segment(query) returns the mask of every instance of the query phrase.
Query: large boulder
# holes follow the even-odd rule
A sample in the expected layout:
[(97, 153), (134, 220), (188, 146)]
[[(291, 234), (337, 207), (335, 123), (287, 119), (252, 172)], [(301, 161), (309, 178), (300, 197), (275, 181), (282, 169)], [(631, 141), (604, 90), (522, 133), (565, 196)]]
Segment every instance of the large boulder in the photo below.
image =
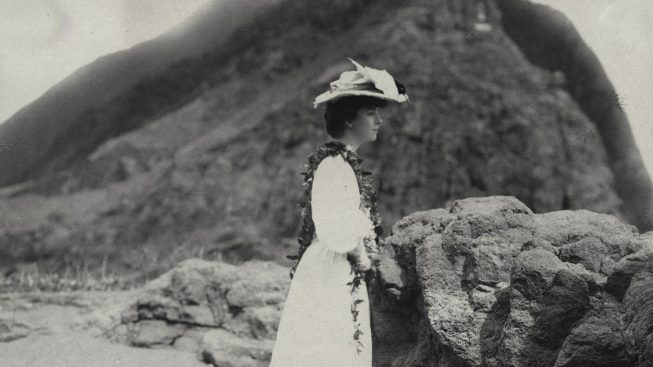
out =
[(652, 233), (640, 235), (634, 226), (625, 224), (613, 216), (581, 210), (536, 214), (514, 197), (497, 196), (454, 201), (448, 208), (414, 213), (395, 223), (391, 236), (383, 241), (381, 252), (385, 254), (372, 287), (375, 345), (388, 347), (395, 343), (403, 347), (390, 352), (375, 347), (375, 366), (402, 366), (645, 366), (651, 361), (653, 313), (651, 307), (653, 283)]

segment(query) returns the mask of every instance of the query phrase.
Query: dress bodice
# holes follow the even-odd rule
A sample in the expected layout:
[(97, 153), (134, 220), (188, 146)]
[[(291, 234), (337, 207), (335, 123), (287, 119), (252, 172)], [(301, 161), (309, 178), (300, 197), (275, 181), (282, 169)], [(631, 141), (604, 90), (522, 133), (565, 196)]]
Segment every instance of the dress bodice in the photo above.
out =
[[(307, 170), (303, 172), (305, 192), (300, 204), (302, 219), (302, 227), (298, 236), (299, 249), (296, 255), (288, 255), (287, 258), (297, 260), (291, 269), (290, 276), (292, 278), (305, 250), (318, 238), (330, 243), (339, 243), (345, 247), (339, 250), (344, 251), (361, 237), (361, 232), (375, 239), (367, 248), (375, 252), (383, 230), (377, 204), (376, 194), (368, 172), (362, 169), (360, 159), (351, 145), (335, 140), (324, 143), (308, 157)], [(313, 197), (317, 197), (324, 205), (313, 215)], [(371, 234), (369, 230), (370, 221), (373, 229)], [(318, 168), (322, 173), (318, 174)], [(329, 215), (323, 215), (326, 211)]]
[(325, 157), (319, 165), (315, 173), (311, 192), (312, 218), (317, 239), (325, 243), (333, 250), (337, 252), (347, 252), (353, 250), (364, 236), (374, 236), (374, 225), (369, 216), (369, 211), (361, 210), (361, 198), (358, 183), (354, 171), (341, 155)]

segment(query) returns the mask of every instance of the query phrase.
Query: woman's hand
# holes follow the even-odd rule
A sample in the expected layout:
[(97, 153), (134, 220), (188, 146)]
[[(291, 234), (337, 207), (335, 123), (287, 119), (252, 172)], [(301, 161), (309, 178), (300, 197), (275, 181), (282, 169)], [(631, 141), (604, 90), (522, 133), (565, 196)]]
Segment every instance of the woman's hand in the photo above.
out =
[(352, 259), (354, 270), (359, 271), (364, 271), (362, 272), (368, 271), (371, 267), (371, 261), (365, 247), (365, 241), (361, 239), (355, 249), (349, 252), (348, 254)]
[(365, 272), (370, 270), (371, 268), (371, 261), (367, 255), (366, 254), (360, 258), (356, 263), (355, 270)]

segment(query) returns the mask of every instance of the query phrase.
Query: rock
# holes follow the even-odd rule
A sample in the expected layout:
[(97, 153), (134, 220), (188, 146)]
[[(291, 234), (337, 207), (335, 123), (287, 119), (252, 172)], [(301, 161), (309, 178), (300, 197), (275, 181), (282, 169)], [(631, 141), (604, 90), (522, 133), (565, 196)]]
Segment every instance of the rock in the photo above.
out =
[(182, 335), (174, 340), (173, 347), (180, 350), (193, 353), (197, 353), (200, 348), (200, 344), (197, 338)]
[(31, 333), (32, 329), (29, 325), (22, 323), (13, 321), (9, 319), (4, 319), (0, 318), (0, 342), (10, 342), (19, 339), (27, 337)]
[(161, 345), (170, 345), (184, 333), (185, 326), (181, 324), (169, 323), (159, 320), (143, 320), (137, 324), (137, 328), (131, 342), (132, 345), (140, 347), (151, 347)]
[(593, 272), (601, 272), (603, 260), (607, 254), (606, 248), (598, 238), (590, 237), (579, 241), (561, 246), (559, 252), (559, 256), (563, 261), (582, 264), (586, 269)]
[(124, 321), (131, 322), (148, 319), (155, 319), (195, 326), (228, 328), (245, 336), (257, 338), (274, 337), (281, 307), (285, 299), (289, 283), (288, 275), (283, 273), (286, 268), (276, 264), (257, 261), (247, 262), (241, 266), (191, 259), (181, 263), (174, 269), (148, 284), (147, 288), (124, 313)]
[(553, 367), (582, 367), (586, 366), (607, 367), (625, 367), (632, 366), (634, 362), (626, 350), (626, 339), (624, 338), (622, 326), (619, 319), (618, 303), (609, 302), (608, 306), (603, 308), (600, 313), (589, 315), (577, 326), (573, 330), (565, 340)]
[(557, 355), (557, 350), (569, 332), (569, 326), (584, 315), (589, 306), (589, 292), (585, 281), (566, 268), (565, 264), (552, 253), (543, 249), (534, 249), (520, 253), (515, 259), (511, 277), (510, 308), (502, 332), (502, 336), (497, 352), (497, 358), (508, 366), (550, 366)]
[(267, 367), (270, 361), (273, 345), (273, 340), (255, 340), (239, 337), (220, 329), (207, 332), (202, 339), (200, 348), (202, 357), (204, 361), (220, 367)]
[(237, 266), (220, 262), (213, 262), (196, 259), (190, 259), (180, 263), (173, 269), (147, 284), (143, 289), (134, 293), (128, 302), (122, 302), (116, 305), (105, 305), (104, 309), (96, 311), (80, 323), (79, 327), (100, 329), (104, 336), (116, 341), (140, 347), (170, 347), (196, 353), (200, 359), (222, 366), (261, 366), (268, 362), (290, 281), (287, 268), (271, 262), (251, 261)]
[(535, 249), (520, 253), (515, 259), (515, 263), (511, 275), (511, 286), (522, 294), (526, 299), (533, 300), (539, 299), (545, 291), (551, 287), (558, 272), (565, 269), (564, 263), (553, 254), (545, 250), (539, 249)]
[(77, 318), (71, 326), (73, 330), (85, 331), (96, 337), (105, 337), (114, 342), (121, 343), (127, 343), (133, 336), (133, 328), (128, 327), (130, 316), (134, 321), (138, 319), (134, 312), (130, 312), (132, 303), (142, 290), (137, 289), (133, 289), (128, 291), (112, 292), (110, 297), (102, 297), (94, 303), (90, 305), (84, 305), (91, 311)]
[[(420, 288), (420, 311), (428, 315), (426, 322), (420, 324), (423, 329), (416, 331), (414, 322), (405, 324), (402, 328), (412, 328), (413, 341), (419, 350), (436, 349), (437, 356), (411, 351), (409, 360), (435, 359), (441, 361), (452, 360), (471, 365), (481, 364), (480, 336), (486, 317), (496, 300), (495, 289), (502, 289), (501, 285), (510, 281), (510, 271), (513, 254), (518, 253), (523, 241), (531, 240), (534, 227), (532, 212), (519, 201), (511, 197), (491, 197), (487, 198), (472, 198), (454, 202), (451, 209), (416, 213), (401, 220), (393, 228), (393, 235), (386, 239), (384, 246), (391, 246), (395, 251), (398, 262), (407, 274), (415, 273), (416, 283), (413, 288)], [(374, 328), (382, 327), (375, 323)], [(434, 346), (431, 340), (437, 340)]]
[(249, 330), (254, 338), (260, 340), (274, 338), (280, 321), (283, 303), (281, 302), (274, 305), (247, 309), (243, 313), (244, 318), (246, 324), (249, 325)]
[(638, 232), (636, 227), (622, 222), (617, 218), (611, 215), (596, 213), (586, 210), (561, 210), (538, 215), (534, 218), (538, 224), (538, 237), (548, 241), (556, 247), (560, 247), (577, 241), (584, 238), (588, 241), (593, 237), (606, 247), (604, 251), (608, 254), (613, 254), (618, 258), (633, 252), (635, 248), (642, 246), (637, 244), (636, 236)]
[(625, 293), (629, 287), (632, 277), (641, 272), (653, 272), (653, 239), (648, 236), (640, 236), (638, 239), (642, 245), (641, 250), (633, 254), (628, 255), (622, 258), (614, 267), (612, 274), (608, 277), (606, 289), (620, 300), (624, 297)]
[(377, 269), (382, 286), (388, 294), (392, 295), (397, 301), (408, 299), (412, 296), (411, 292), (415, 289), (410, 287), (414, 286), (414, 279), (410, 279), (409, 275), (405, 272), (403, 268), (398, 265), (395, 257), (395, 253), (386, 246), (380, 246), (379, 255), (379, 262)]
[[(629, 366), (637, 360), (643, 367), (649, 361), (651, 311), (646, 300), (650, 298), (650, 234), (639, 235), (634, 227), (623, 223), (614, 217), (585, 210), (565, 211), (536, 214), (513, 197), (465, 198), (452, 202), (449, 208), (411, 214), (395, 224), (392, 235), (384, 240), (383, 249), (390, 253), (378, 274), (379, 282), (372, 289), (378, 312), (373, 319), (373, 328), (378, 337), (375, 345), (388, 346), (395, 340), (401, 348), (392, 353), (375, 349), (375, 360), (381, 365), (403, 366), (502, 366), (527, 367), (576, 366)], [(402, 287), (385, 287), (400, 282)], [(413, 313), (418, 319), (402, 316)], [(391, 324), (395, 334), (386, 331)], [(621, 319), (633, 322), (624, 326)]]
[(643, 367), (653, 365), (653, 273), (649, 272), (639, 272), (633, 278), (623, 298), (623, 306), (625, 310), (625, 322), (627, 326), (625, 332), (625, 337), (627, 341), (628, 350), (632, 356), (638, 356), (637, 360), (636, 367)]

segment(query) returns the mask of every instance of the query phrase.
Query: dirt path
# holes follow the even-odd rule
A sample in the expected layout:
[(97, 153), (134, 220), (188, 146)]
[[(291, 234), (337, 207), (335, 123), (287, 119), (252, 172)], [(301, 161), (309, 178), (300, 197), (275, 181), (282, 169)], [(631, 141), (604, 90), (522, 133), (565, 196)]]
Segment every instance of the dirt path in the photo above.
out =
[(2, 333), (2, 323), (14, 331), (14, 336), (6, 339), (16, 339), (0, 343), (0, 364), (4, 367), (94, 367), (114, 366), (155, 367), (191, 367), (208, 366), (198, 361), (193, 353), (171, 349), (152, 349), (136, 348), (114, 343), (95, 335), (92, 330), (83, 330), (75, 326), (77, 322), (99, 304), (118, 301), (130, 296), (130, 292), (74, 292), (76, 293), (17, 295), (0, 294), (0, 337)]

